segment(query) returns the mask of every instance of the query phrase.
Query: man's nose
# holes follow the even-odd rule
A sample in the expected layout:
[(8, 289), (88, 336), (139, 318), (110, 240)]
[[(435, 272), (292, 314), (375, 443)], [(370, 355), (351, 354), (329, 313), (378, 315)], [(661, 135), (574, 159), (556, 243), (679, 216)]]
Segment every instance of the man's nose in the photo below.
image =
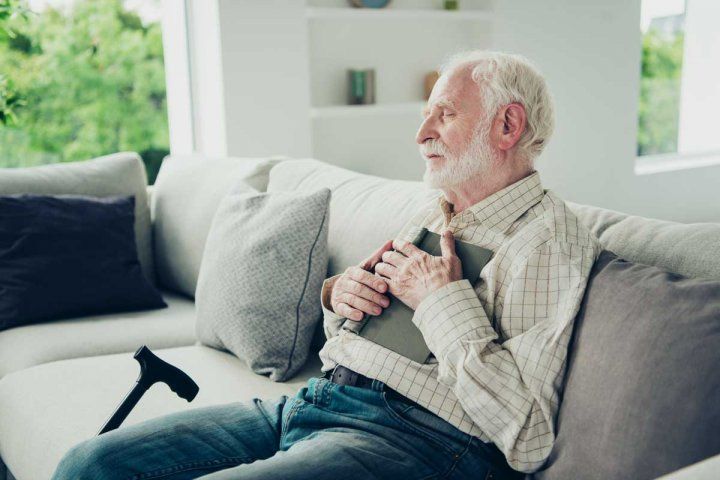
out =
[(419, 144), (423, 144), (426, 140), (431, 139), (437, 138), (437, 131), (433, 128), (431, 123), (426, 119), (420, 126), (416, 135), (416, 142)]

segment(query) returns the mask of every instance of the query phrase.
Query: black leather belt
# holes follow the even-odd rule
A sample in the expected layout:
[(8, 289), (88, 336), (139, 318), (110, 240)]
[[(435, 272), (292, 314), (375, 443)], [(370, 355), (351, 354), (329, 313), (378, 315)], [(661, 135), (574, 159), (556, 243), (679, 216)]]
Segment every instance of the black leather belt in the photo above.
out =
[(369, 388), (374, 380), (350, 369), (341, 365), (337, 365), (334, 369), (326, 372), (325, 373), (324, 377), (334, 383), (341, 385), (353, 386), (363, 388)]
[[(338, 364), (334, 369), (324, 372), (323, 377), (339, 385), (345, 385), (363, 388), (370, 388), (374, 379), (365, 376), (348, 368)], [(391, 388), (385, 385), (384, 390), (389, 398), (393, 398), (404, 402), (426, 412), (431, 413), (425, 408)]]

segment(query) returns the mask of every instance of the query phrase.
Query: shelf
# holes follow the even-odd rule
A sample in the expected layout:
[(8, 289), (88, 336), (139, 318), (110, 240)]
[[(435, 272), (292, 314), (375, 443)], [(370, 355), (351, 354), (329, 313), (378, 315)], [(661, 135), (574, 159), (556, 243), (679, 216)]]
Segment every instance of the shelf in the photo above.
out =
[(395, 9), (381, 8), (377, 9), (367, 8), (342, 8), (338, 7), (332, 8), (310, 7), (306, 9), (306, 17), (310, 19), (408, 19), (455, 20), (459, 21), (464, 20), (491, 20), (493, 16), (492, 12), (481, 10), (462, 10), (422, 9)]
[(354, 117), (393, 114), (416, 114), (419, 120), (421, 115), (422, 109), (427, 103), (424, 101), (413, 102), (386, 104), (352, 105), (344, 105), (312, 108), (310, 112), (311, 118), (331, 118)]

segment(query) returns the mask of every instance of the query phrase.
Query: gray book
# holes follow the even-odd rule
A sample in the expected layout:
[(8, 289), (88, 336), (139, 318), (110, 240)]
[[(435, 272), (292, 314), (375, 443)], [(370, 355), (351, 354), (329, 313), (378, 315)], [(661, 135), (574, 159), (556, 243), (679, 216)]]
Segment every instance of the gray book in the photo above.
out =
[[(432, 353), (426, 343), (421, 332), (412, 321), (414, 311), (390, 293), (386, 292), (390, 302), (379, 316), (373, 316), (366, 314), (361, 321), (346, 320), (343, 324), (343, 329), (352, 331), (369, 340), (393, 351), (418, 363), (425, 363)], [(456, 253), (461, 260), (463, 271), (463, 278), (468, 279), (473, 286), (480, 275), (481, 270), (488, 262), (492, 256), (493, 251), (465, 242), (455, 240)], [(424, 251), (434, 256), (441, 256), (440, 235), (422, 227), (414, 237), (412, 243)]]

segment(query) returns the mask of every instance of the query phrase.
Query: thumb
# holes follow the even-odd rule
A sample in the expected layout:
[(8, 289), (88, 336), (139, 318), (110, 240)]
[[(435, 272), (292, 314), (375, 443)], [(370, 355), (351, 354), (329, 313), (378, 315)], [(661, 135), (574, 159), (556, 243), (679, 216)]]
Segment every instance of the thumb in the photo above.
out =
[(443, 257), (447, 258), (455, 256), (455, 243), (453, 233), (449, 230), (445, 230), (442, 235), (440, 240), (441, 252)]

